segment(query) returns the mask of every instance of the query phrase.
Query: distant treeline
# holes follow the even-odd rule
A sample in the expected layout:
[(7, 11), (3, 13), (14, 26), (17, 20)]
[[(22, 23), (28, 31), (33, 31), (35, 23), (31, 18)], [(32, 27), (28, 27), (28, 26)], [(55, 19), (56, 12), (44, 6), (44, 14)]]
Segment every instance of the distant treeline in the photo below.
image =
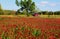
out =
[(15, 15), (15, 12), (17, 11), (7, 10), (2, 10), (1, 12), (0, 10), (0, 15)]
[(42, 14), (43, 15), (60, 15), (60, 11), (54, 11), (56, 12), (48, 11), (50, 12), (46, 11), (37, 12), (41, 15)]
[[(54, 11), (56, 12), (48, 11), (50, 12), (46, 11), (39, 11), (41, 12), (36, 12), (40, 15), (60, 15), (60, 11)], [(5, 10), (1, 11), (0, 9), (0, 15), (15, 15), (16, 13), (16, 11), (10, 10)], [(17, 14), (21, 15), (20, 14), (24, 15), (26, 12), (20, 12)], [(31, 14), (31, 13), (30, 12), (30, 14)]]

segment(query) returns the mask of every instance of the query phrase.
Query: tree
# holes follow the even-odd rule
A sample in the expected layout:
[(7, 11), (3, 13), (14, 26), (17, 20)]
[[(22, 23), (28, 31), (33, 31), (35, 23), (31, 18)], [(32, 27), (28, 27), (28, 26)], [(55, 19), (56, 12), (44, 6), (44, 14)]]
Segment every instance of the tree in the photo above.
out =
[(3, 15), (4, 14), (3, 11), (1, 4), (0, 5), (0, 15)]
[(0, 5), (0, 12), (2, 10), (1, 3)]
[(16, 0), (16, 4), (18, 7), (22, 7), (16, 11), (20, 12), (18, 11), (22, 10), (20, 11), (26, 10), (27, 14), (26, 12), (26, 15), (29, 16), (29, 12), (33, 12), (34, 9), (35, 11), (35, 2), (32, 2), (32, 0), (21, 0), (19, 3), (18, 0)]

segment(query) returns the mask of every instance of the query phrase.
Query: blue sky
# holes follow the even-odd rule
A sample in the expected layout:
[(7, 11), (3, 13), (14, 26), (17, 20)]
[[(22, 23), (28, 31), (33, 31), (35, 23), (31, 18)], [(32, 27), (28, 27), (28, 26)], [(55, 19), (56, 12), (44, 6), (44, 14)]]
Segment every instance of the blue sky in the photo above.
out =
[[(33, 0), (36, 4), (37, 9), (39, 9), (44, 11), (48, 10), (46, 11), (60, 11), (60, 0)], [(0, 0), (0, 4), (1, 4), (3, 9), (10, 10), (17, 10), (19, 7), (16, 6), (15, 1), (16, 0)]]

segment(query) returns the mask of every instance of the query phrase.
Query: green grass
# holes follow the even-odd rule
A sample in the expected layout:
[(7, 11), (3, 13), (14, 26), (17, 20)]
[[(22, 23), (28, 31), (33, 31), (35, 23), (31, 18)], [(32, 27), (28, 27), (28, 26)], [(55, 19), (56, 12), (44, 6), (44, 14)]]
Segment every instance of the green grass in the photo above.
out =
[(46, 18), (60, 18), (60, 15), (39, 15), (39, 17)]
[[(27, 18), (30, 18), (35, 17), (33, 18), (37, 17), (46, 18), (60, 18), (60, 15), (41, 15), (37, 16), (30, 16)], [(27, 17), (26, 15), (0, 15), (0, 17)]]

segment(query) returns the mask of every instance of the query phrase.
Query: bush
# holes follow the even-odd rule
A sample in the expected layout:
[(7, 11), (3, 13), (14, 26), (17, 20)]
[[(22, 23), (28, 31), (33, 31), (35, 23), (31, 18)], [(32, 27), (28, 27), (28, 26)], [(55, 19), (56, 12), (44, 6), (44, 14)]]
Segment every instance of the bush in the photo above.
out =
[(32, 34), (32, 35), (36, 37), (40, 35), (41, 35), (41, 31), (36, 29), (33, 29)]
[(0, 10), (0, 15), (4, 15), (5, 14), (1, 11)]
[(48, 12), (48, 15), (53, 15), (53, 12)]

